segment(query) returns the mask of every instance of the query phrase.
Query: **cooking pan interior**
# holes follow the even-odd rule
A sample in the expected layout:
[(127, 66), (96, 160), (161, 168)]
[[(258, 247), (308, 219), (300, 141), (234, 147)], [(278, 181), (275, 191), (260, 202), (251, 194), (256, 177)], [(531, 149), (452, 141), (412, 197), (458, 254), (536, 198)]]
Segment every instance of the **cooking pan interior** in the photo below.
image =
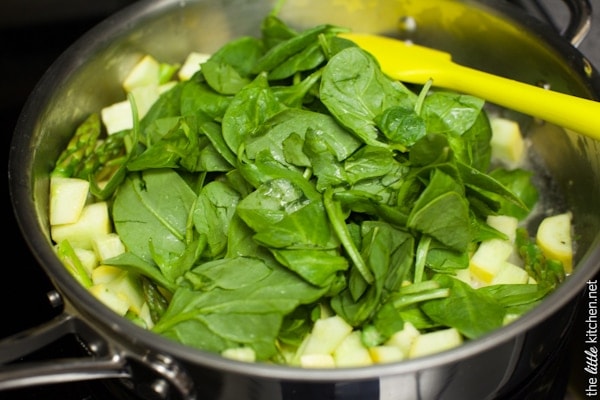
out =
[[(166, 62), (182, 62), (189, 51), (212, 52), (228, 40), (243, 35), (258, 35), (261, 21), (276, 4), (271, 1), (226, 0), (187, 2), (170, 1), (144, 2), (134, 5), (91, 31), (66, 52), (51, 68), (36, 88), (20, 117), (12, 147), (10, 165), (11, 191), (16, 214), (32, 250), (67, 298), (80, 297), (84, 303), (93, 304), (94, 300), (69, 275), (52, 252), (48, 223), (48, 172), (76, 126), (89, 114), (110, 103), (122, 100), (124, 95), (119, 83), (143, 54), (149, 53)], [(390, 34), (450, 51), (456, 61), (495, 73), (532, 83), (545, 82), (554, 89), (585, 97), (597, 97), (600, 93), (597, 73), (592, 69), (584, 72), (585, 63), (567, 43), (556, 39), (534, 21), (520, 17), (521, 26), (511, 19), (514, 14), (493, 2), (479, 2), (440, 0), (430, 1), (351, 1), (289, 0), (281, 7), (280, 16), (294, 27), (301, 28), (321, 23), (339, 24), (355, 30)], [(576, 279), (568, 282), (553, 296), (552, 307), (558, 307), (581, 290), (586, 280), (593, 276), (600, 262), (597, 233), (600, 229), (600, 178), (600, 145), (595, 141), (514, 115), (530, 128), (528, 133), (536, 153), (556, 182), (554, 189), (565, 195), (566, 207), (573, 212), (578, 244)], [(508, 329), (522, 329), (529, 323), (525, 318)]]

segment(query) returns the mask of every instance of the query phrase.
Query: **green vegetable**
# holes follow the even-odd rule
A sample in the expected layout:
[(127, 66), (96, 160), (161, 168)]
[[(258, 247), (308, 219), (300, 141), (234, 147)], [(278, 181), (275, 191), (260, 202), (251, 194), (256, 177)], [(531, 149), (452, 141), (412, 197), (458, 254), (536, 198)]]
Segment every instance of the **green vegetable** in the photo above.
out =
[[(384, 75), (371, 55), (335, 35), (344, 28), (324, 24), (298, 33), (271, 14), (264, 19), (261, 38), (242, 37), (227, 44), (213, 55), (189, 81), (179, 82), (159, 99), (140, 121), (134, 114), (134, 128), (103, 138), (97, 114), (82, 123), (60, 158), (53, 173), (90, 179), (96, 189), (91, 193), (100, 199), (110, 199), (113, 226), (128, 251), (103, 262), (141, 275), (142, 288), (156, 332), (191, 346), (217, 352), (239, 347), (252, 348), (258, 360), (284, 362), (281, 346), (299, 347), (323, 307), (337, 314), (355, 329), (362, 330), (362, 342), (378, 346), (409, 322), (421, 329), (455, 328), (467, 338), (475, 338), (501, 326), (506, 314), (523, 313), (562, 279), (561, 270), (549, 261), (541, 260), (535, 247), (522, 239), (519, 243), (529, 273), (541, 282), (534, 287), (475, 289), (453, 276), (469, 266), (469, 254), (480, 241), (500, 234), (485, 224), (485, 217), (506, 211), (524, 218), (538, 197), (527, 189), (531, 176), (524, 172), (487, 172), (491, 163), (491, 131), (482, 100), (470, 96), (432, 90), (427, 84), (417, 93)], [(77, 276), (81, 275), (71, 251), (61, 243), (59, 252)], [(101, 190), (99, 184), (106, 179), (110, 184)], [(165, 77), (174, 73), (164, 66)]]
[(516, 245), (521, 256), (525, 262), (525, 269), (534, 280), (543, 288), (553, 289), (563, 281), (566, 275), (562, 262), (546, 258), (541, 250), (534, 240), (530, 238), (529, 233), (523, 228), (517, 229)]

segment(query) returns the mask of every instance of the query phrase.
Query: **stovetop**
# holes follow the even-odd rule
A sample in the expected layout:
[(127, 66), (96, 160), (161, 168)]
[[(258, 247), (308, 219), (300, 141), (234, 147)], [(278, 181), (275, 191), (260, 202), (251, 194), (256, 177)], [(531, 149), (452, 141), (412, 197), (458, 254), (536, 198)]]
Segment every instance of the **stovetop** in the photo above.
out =
[[(1, 0), (0, 5), (0, 38), (4, 54), (0, 59), (0, 130), (5, 141), (4, 156), (7, 161), (10, 145), (11, 133), (25, 100), (48, 66), (72, 43), (85, 32), (107, 16), (134, 2), (134, 0), (104, 0), (100, 2), (64, 0), (43, 1), (11, 0)], [(10, 235), (10, 244), (3, 246), (5, 258), (0, 288), (0, 301), (4, 322), (0, 324), (0, 339), (49, 320), (59, 312), (50, 305), (46, 294), (54, 288), (38, 266), (17, 231), (16, 223), (11, 207), (5, 207), (8, 223), (6, 232)], [(116, 398), (109, 382), (93, 381), (30, 388), (0, 393), (0, 398), (26, 400), (59, 398), (65, 400), (103, 400)], [(560, 363), (562, 367), (557, 376), (565, 378), (562, 382), (557, 382), (556, 400), (564, 399), (575, 400), (584, 398), (577, 372), (583, 369), (582, 360), (576, 356), (582, 352), (574, 351), (575, 357), (568, 364)], [(31, 355), (29, 359), (38, 359), (80, 356), (82, 351), (75, 338), (65, 337), (49, 348)], [(579, 48), (595, 66), (600, 67), (600, 19), (596, 24), (592, 23), (592, 30)], [(559, 13), (554, 21), (560, 24), (563, 3), (559, 0), (540, 0), (550, 9)], [(535, 4), (537, 0), (511, 1), (521, 6)], [(594, 15), (596, 19), (600, 18), (600, 5), (595, 4)], [(565, 392), (567, 380), (570, 388)]]

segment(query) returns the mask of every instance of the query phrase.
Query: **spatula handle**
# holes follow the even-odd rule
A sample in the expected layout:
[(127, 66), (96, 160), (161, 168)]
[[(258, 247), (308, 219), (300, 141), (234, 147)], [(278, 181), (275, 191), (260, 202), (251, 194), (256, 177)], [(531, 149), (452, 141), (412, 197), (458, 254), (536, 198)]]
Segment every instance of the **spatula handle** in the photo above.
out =
[(455, 64), (453, 68), (445, 68), (439, 75), (433, 77), (433, 86), (439, 86), (480, 97), (492, 103), (527, 114), (587, 136), (600, 140), (600, 102), (586, 99), (543, 88)]

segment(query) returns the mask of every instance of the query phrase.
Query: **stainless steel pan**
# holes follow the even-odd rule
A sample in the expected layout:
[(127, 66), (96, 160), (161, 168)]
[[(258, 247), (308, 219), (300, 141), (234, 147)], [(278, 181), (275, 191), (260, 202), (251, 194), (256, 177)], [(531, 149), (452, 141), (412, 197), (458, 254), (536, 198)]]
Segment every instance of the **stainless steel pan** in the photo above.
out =
[[(217, 399), (230, 400), (259, 399), (461, 399), (491, 399), (512, 395), (528, 380), (535, 369), (561, 352), (572, 325), (573, 316), (586, 288), (586, 282), (594, 277), (600, 266), (600, 144), (585, 137), (515, 115), (530, 124), (529, 134), (538, 155), (556, 181), (573, 213), (579, 238), (575, 273), (539, 307), (511, 325), (450, 351), (400, 363), (353, 369), (318, 371), (270, 365), (240, 363), (178, 344), (142, 329), (108, 310), (73, 279), (54, 254), (48, 230), (48, 174), (74, 127), (89, 113), (122, 98), (119, 82), (141, 54), (150, 53), (165, 61), (180, 62), (191, 49), (209, 53), (236, 36), (258, 33), (258, 24), (275, 3), (271, 1), (218, 0), (178, 1), (140, 1), (100, 24), (75, 43), (53, 64), (33, 91), (18, 121), (10, 153), (9, 176), (14, 212), (34, 256), (57, 288), (51, 297), (64, 311), (49, 323), (0, 341), (0, 390), (43, 383), (112, 378), (129, 391), (147, 398)], [(597, 72), (575, 48), (589, 28), (590, 6), (588, 0), (568, 1), (573, 17), (564, 37), (501, 1), (407, 0), (354, 0), (350, 1), (288, 0), (280, 15), (293, 26), (305, 27), (324, 22), (348, 26), (356, 30), (389, 33), (450, 52), (461, 63), (527, 82), (550, 85), (553, 89), (588, 98), (600, 99), (600, 79)], [(25, 364), (8, 363), (69, 333), (77, 334), (90, 357)]]

